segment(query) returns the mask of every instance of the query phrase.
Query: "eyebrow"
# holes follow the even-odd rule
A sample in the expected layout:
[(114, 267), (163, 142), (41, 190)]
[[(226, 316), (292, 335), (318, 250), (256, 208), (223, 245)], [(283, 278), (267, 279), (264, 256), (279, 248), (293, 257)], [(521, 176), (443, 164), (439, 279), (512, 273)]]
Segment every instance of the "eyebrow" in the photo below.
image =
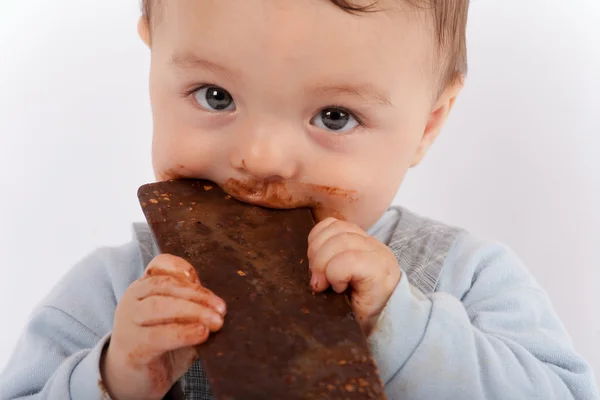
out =
[(237, 72), (209, 60), (201, 58), (194, 54), (189, 52), (172, 55), (171, 64), (180, 69), (203, 69), (208, 71), (226, 76), (231, 80), (235, 79), (241, 75)]
[(381, 106), (389, 107), (393, 106), (386, 93), (380, 90), (372, 84), (359, 84), (355, 85), (332, 85), (315, 87), (310, 91), (317, 96), (334, 95), (346, 95), (357, 96), (368, 102), (372, 102)]

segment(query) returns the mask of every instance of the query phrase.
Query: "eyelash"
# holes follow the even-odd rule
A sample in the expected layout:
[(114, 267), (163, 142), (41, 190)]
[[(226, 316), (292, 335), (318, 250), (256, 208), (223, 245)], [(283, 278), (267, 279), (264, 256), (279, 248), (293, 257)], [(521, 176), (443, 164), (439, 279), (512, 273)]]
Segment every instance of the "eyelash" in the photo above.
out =
[[(364, 123), (364, 118), (362, 114), (345, 106), (335, 103), (320, 108), (317, 112), (319, 113), (327, 109), (332, 108), (336, 108), (344, 110), (350, 114), (357, 122), (359, 127), (366, 128), (366, 126)], [(197, 104), (193, 96), (194, 93), (200, 90), (210, 86), (221, 86), (213, 84), (205, 83), (203, 84), (197, 85), (190, 89), (185, 90), (180, 94), (193, 104)]]
[(191, 89), (187, 89), (181, 92), (182, 97), (187, 98), (192, 98), (192, 95), (197, 91), (212, 85), (210, 84), (202, 84), (192, 87)]
[(318, 114), (324, 110), (332, 108), (342, 109), (343, 110), (350, 114), (357, 122), (359, 127), (365, 127), (364, 121), (364, 117), (360, 113), (349, 108), (349, 107), (334, 103), (321, 108), (318, 110)]
[(206, 83), (198, 85), (191, 88), (192, 89), (187, 89), (181, 92), (181, 96), (194, 107), (208, 113), (215, 114), (221, 114), (218, 112), (210, 111), (203, 108), (199, 106), (197, 102), (194, 98), (194, 93), (200, 90), (210, 86), (220, 86), (213, 84)]

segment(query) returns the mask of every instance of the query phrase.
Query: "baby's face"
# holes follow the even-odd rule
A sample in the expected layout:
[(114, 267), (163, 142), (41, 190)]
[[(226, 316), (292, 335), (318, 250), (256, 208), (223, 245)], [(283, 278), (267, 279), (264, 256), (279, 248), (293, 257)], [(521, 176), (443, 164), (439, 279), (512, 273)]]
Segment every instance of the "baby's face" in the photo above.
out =
[(392, 201), (408, 168), (419, 161), (432, 139), (427, 131), (437, 123), (433, 76), (428, 70), (434, 49), (433, 37), (419, 16), (401, 8), (397, 0), (382, 1), (381, 5), (389, 10), (358, 15), (349, 14), (326, 0), (264, 0), (242, 1), (203, 0), (199, 1), (173, 1), (159, 11), (160, 17), (152, 35), (151, 96), (154, 123), (153, 164), (157, 179), (162, 180), (185, 177), (209, 179), (220, 185), (233, 196), (243, 201), (274, 208), (312, 207), (317, 221), (331, 216), (348, 220), (366, 229), (375, 223)]

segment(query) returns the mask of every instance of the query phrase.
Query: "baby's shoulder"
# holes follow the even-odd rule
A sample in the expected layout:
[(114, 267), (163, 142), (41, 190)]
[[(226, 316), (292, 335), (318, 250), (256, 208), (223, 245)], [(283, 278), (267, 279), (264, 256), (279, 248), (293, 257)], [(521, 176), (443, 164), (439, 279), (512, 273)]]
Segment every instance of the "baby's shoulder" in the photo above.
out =
[(375, 230), (391, 249), (412, 285), (425, 294), (436, 292), (447, 292), (461, 299), (477, 282), (479, 286), (505, 284), (526, 285), (533, 288), (538, 288), (534, 279), (517, 255), (505, 245), (496, 241), (483, 240), (460, 228), (421, 216), (401, 207), (392, 207)]
[(141, 224), (134, 224), (134, 232), (132, 240), (124, 245), (98, 248), (75, 264), (58, 282), (37, 307), (41, 309), (48, 308), (57, 310), (74, 318), (83, 323), (96, 332), (103, 332), (110, 328), (113, 313), (123, 294), (130, 285), (142, 275), (153, 250), (151, 236), (143, 236), (150, 231)]
[(389, 246), (398, 261), (400, 267), (407, 276), (410, 283), (426, 295), (435, 291), (440, 277), (447, 263), (447, 260), (459, 238), (467, 233), (462, 229), (419, 215), (399, 206), (395, 206), (389, 209), (376, 225), (368, 232)]

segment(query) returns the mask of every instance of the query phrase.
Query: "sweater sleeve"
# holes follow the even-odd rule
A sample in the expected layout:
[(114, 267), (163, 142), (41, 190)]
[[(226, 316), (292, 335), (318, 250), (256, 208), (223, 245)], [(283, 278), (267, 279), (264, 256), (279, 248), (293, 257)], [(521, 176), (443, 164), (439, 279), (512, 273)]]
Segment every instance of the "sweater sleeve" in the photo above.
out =
[(404, 275), (387, 305), (377, 328), (370, 338), (371, 346), (385, 384), (385, 390), (390, 399), (544, 399), (600, 399), (591, 368), (575, 351), (567, 334), (552, 308), (548, 298), (515, 255), (503, 246), (477, 242), (467, 234), (458, 239), (447, 259), (435, 293), (424, 295), (411, 285)]
[(55, 400), (78, 399), (108, 399), (108, 395), (103, 391), (99, 369), (102, 350), (109, 341), (115, 307), (123, 292), (141, 273), (143, 267), (136, 242), (122, 247), (98, 250), (75, 266), (53, 289), (32, 314), (4, 371), (0, 376), (0, 400), (17, 399), (40, 399)]

